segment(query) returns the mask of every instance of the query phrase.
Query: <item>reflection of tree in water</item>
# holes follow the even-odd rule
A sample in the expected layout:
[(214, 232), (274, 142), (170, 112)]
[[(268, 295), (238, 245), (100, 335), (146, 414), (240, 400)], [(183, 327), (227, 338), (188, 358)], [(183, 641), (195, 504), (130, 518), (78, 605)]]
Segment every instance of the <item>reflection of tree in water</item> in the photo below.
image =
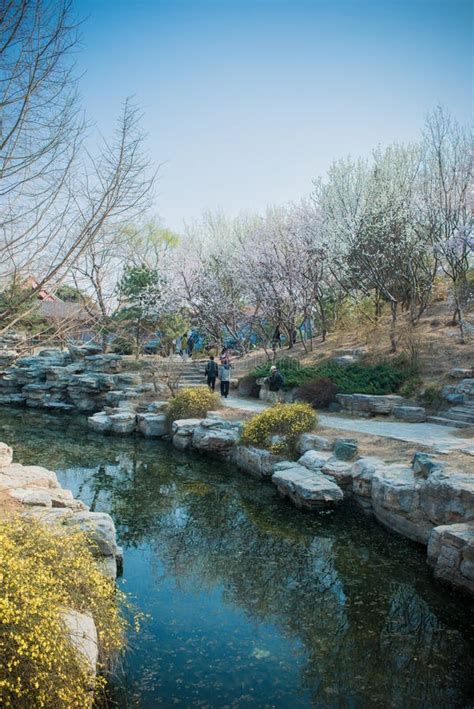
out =
[[(83, 498), (96, 508), (110, 511), (116, 522), (120, 541), (127, 546), (149, 545), (160, 562), (157, 566), (182, 590), (205, 590), (223, 587), (223, 600), (244, 610), (249, 618), (277, 625), (282, 633), (299, 639), (304, 647), (306, 659), (301, 678), (303, 686), (311, 690), (315, 707), (363, 706), (370, 696), (370, 706), (437, 707), (466, 705), (474, 665), (469, 648), (458, 629), (469, 619), (460, 600), (452, 601), (433, 584), (418, 552), (402, 541), (388, 536), (372, 522), (348, 510), (329, 515), (305, 515), (278, 501), (272, 488), (234, 474), (222, 463), (193, 458), (160, 444), (76, 434), (76, 428), (59, 436), (57, 427), (41, 438), (27, 432), (30, 462), (42, 462), (34, 455), (44, 455), (43, 464), (66, 468), (71, 465)], [(19, 446), (25, 444), (24, 431)]]

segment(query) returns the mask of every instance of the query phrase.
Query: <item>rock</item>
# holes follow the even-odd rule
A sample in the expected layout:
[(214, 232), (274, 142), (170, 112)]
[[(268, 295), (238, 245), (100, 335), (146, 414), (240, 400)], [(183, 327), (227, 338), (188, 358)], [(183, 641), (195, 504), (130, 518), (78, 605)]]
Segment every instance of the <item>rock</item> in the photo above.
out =
[(168, 431), (167, 426), (167, 419), (166, 415), (157, 413), (144, 413), (137, 415), (137, 420), (138, 430), (146, 437), (161, 437), (166, 435)]
[(91, 613), (83, 613), (69, 609), (62, 614), (63, 622), (67, 630), (72, 644), (78, 653), (82, 656), (85, 661), (86, 665), (90, 671), (91, 675), (95, 676), (97, 668), (98, 654), (98, 639), (96, 627)]
[(336, 483), (320, 473), (310, 471), (303, 466), (294, 463), (283, 469), (277, 469), (272, 476), (272, 481), (277, 487), (278, 491), (283, 497), (287, 497), (298, 507), (308, 509), (316, 509), (331, 506), (342, 501), (344, 495)]
[(27, 506), (52, 507), (52, 501), (51, 496), (48, 491), (39, 489), (33, 489), (15, 488), (9, 490), (9, 496), (13, 498), (22, 504)]
[(267, 450), (249, 446), (236, 446), (233, 452), (232, 460), (238, 468), (251, 475), (259, 479), (271, 477), (274, 471), (274, 466), (281, 460), (281, 456), (276, 455)]
[(474, 596), (474, 524), (470, 523), (437, 526), (433, 529), (429, 538), (427, 561), (433, 568), (435, 578), (448, 582)]
[(201, 425), (202, 419), (194, 418), (190, 418), (186, 419), (180, 419), (173, 421), (172, 426), (172, 433), (182, 435), (192, 435), (194, 433), (194, 429)]
[(152, 402), (148, 404), (147, 408), (150, 413), (161, 413), (167, 409), (169, 404), (168, 405), (168, 401), (164, 400), (158, 400)]
[(351, 466), (352, 486), (352, 491), (360, 503), (366, 508), (368, 500), (371, 498), (372, 486), (372, 480), (376, 471), (382, 469), (385, 465), (383, 461), (375, 457), (361, 457)]
[(191, 418), (189, 419), (185, 419), (175, 420), (172, 424), (172, 431), (173, 435), (172, 440), (173, 445), (180, 450), (188, 450), (192, 445), (194, 430), (200, 426), (202, 419)]
[(447, 385), (442, 388), (441, 392), (441, 396), (445, 399), (450, 403), (455, 404), (463, 404), (465, 399), (464, 394), (458, 392), (456, 387)]
[(449, 372), (449, 377), (456, 379), (468, 379), (474, 377), (474, 372), (473, 368), (452, 368)]
[(13, 456), (13, 452), (11, 448), (6, 444), (0, 441), (0, 468), (6, 467), (11, 464)]
[(334, 453), (337, 458), (344, 461), (348, 461), (352, 460), (356, 457), (358, 453), (358, 448), (356, 439), (344, 438), (336, 438), (334, 448)]
[(121, 434), (130, 434), (134, 432), (136, 428), (136, 415), (132, 412), (122, 411), (122, 412), (110, 415), (110, 419), (112, 423), (111, 429), (112, 433)]
[(331, 452), (327, 451), (322, 452), (313, 450), (308, 450), (297, 460), (298, 464), (303, 466), (312, 471), (319, 472), (323, 466), (332, 456)]
[(420, 510), (420, 483), (415, 480), (412, 469), (398, 465), (391, 465), (375, 471), (372, 478), (372, 505), (376, 517), (382, 524), (414, 541), (426, 544), (430, 535), (433, 524), (428, 521)]
[(443, 466), (442, 466), (441, 462), (436, 459), (431, 455), (418, 451), (414, 455), (412, 461), (412, 467), (415, 477), (426, 479), (432, 473), (441, 471)]
[(110, 417), (104, 412), (100, 412), (88, 417), (88, 426), (91, 430), (102, 433), (112, 430), (112, 421)]
[(351, 494), (352, 482), (352, 465), (348, 462), (340, 460), (334, 457), (330, 457), (323, 465), (321, 469), (323, 474), (333, 479), (347, 494)]
[(358, 361), (358, 358), (348, 354), (348, 355), (337, 356), (331, 358), (331, 361), (340, 366), (348, 366), (354, 364)]
[(192, 441), (193, 447), (202, 452), (214, 453), (218, 454), (227, 453), (236, 443), (239, 437), (238, 431), (234, 429), (211, 426), (205, 427), (202, 425), (194, 430)]
[(107, 556), (115, 556), (118, 552), (118, 548), (116, 542), (116, 532), (114, 523), (110, 515), (100, 512), (83, 511), (75, 514), (67, 520), (67, 525), (72, 528), (78, 527), (87, 534), (102, 555)]
[(297, 445), (299, 454), (303, 454), (310, 450), (314, 449), (318, 450), (329, 451), (333, 449), (333, 443), (326, 438), (312, 433), (303, 433), (300, 437)]
[(462, 523), (474, 520), (474, 477), (467, 473), (446, 472), (442, 470), (432, 472), (427, 479), (421, 484), (419, 500), (420, 511), (428, 522), (433, 526)]
[(35, 487), (50, 489), (56, 489), (60, 487), (55, 473), (39, 466), (25, 466), (16, 463), (13, 463), (0, 469), (0, 489)]
[(424, 407), (411, 406), (405, 405), (395, 406), (393, 409), (393, 416), (398, 419), (409, 422), (422, 422), (426, 420), (426, 411)]
[(356, 414), (365, 413), (373, 415), (380, 414), (391, 414), (395, 406), (403, 405), (405, 401), (402, 397), (394, 394), (388, 395), (352, 394), (337, 394), (336, 397), (343, 409)]

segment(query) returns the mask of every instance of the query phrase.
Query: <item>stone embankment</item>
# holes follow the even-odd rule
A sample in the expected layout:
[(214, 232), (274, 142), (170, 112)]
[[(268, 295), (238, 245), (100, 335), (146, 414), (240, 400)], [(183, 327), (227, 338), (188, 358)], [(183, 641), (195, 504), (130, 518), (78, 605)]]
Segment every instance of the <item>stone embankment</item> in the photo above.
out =
[(465, 369), (455, 368), (450, 371), (451, 378), (457, 380), (456, 384), (444, 386), (441, 392), (441, 397), (446, 403), (446, 407), (434, 416), (429, 416), (424, 407), (396, 395), (340, 394), (336, 396), (338, 404), (342, 411), (358, 416), (367, 417), (385, 415), (391, 416), (402, 421), (413, 423), (427, 422), (460, 428), (466, 428), (474, 425), (474, 381), (472, 369)]
[[(300, 457), (296, 460), (284, 460), (266, 450), (239, 445), (241, 423), (228, 421), (211, 412), (206, 418), (181, 419), (173, 422), (170, 435), (173, 445), (180, 450), (193, 450), (225, 460), (255, 477), (273, 482), (280, 494), (299, 508), (315, 510), (331, 507), (349, 499), (355, 501), (387, 528), (405, 537), (428, 547), (428, 562), (433, 568), (435, 577), (448, 582), (474, 596), (474, 476), (458, 471), (436, 457), (420, 452), (416, 453), (410, 464), (388, 464), (376, 457), (359, 457), (357, 443), (354, 439), (340, 438), (333, 443), (321, 436), (311, 433), (303, 434), (298, 442)], [(135, 414), (135, 431), (159, 437), (167, 435), (163, 404), (159, 414), (148, 414), (159, 419), (152, 434), (149, 422), (145, 432), (140, 414)], [(105, 414), (97, 414), (88, 420), (92, 422)]]
[[(112, 518), (106, 513), (92, 512), (82, 501), (75, 499), (71, 491), (61, 487), (54, 472), (40, 466), (30, 465), (26, 466), (13, 462), (13, 451), (7, 444), (0, 442), (0, 510), (15, 510), (24, 515), (34, 517), (44, 524), (61, 525), (61, 529), (82, 530), (88, 535), (99, 567), (106, 576), (115, 579), (122, 565), (122, 551), (117, 545), (115, 527)], [(63, 616), (64, 627), (71, 641), (88, 665), (92, 674), (96, 673), (98, 654), (98, 640), (97, 631), (92, 614), (65, 608)]]
[[(154, 390), (153, 384), (143, 384), (139, 373), (121, 372), (122, 360), (121, 355), (109, 354), (102, 354), (100, 348), (93, 345), (85, 345), (80, 347), (70, 347), (69, 351), (54, 349), (43, 350), (37, 356), (17, 358), (14, 363), (0, 371), (0, 405), (25, 405), (29, 407), (60, 411), (75, 411), (90, 413), (102, 410), (105, 406), (126, 408), (141, 398), (144, 393)], [(165, 395), (166, 385), (157, 385), (162, 388), (160, 394)]]

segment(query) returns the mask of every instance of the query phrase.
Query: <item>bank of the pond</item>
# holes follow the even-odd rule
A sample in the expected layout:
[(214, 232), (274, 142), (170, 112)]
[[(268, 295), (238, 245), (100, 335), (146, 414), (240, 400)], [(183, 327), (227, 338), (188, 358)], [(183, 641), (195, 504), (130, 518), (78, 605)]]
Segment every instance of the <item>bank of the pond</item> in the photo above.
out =
[(0, 412), (1, 437), (10, 440), (21, 464), (35, 462), (56, 469), (60, 483), (94, 511), (110, 513), (116, 523), (118, 540), (124, 551), (124, 577), (118, 581), (130, 592), (139, 608), (150, 615), (137, 639), (132, 634), (121, 674), (116, 679), (112, 694), (119, 707), (194, 706), (328, 707), (345, 706), (448, 707), (469, 705), (474, 695), (474, 647), (471, 603), (433, 580), (421, 547), (389, 534), (351, 500), (332, 509), (301, 513), (276, 494), (276, 488), (250, 476), (238, 475), (230, 462), (172, 448), (169, 442), (135, 437), (104, 437), (88, 431), (80, 418), (41, 415), (31, 412)]
[[(434, 456), (418, 451), (411, 461), (388, 464), (378, 457), (359, 457), (357, 439), (340, 438), (332, 442), (316, 434), (309, 433), (301, 435), (298, 446), (301, 456), (296, 460), (285, 460), (263, 449), (242, 445), (240, 441), (241, 421), (228, 421), (217, 412), (210, 412), (207, 417), (176, 420), (171, 425), (171, 439), (174, 446), (182, 451), (195, 450), (202, 454), (234, 463), (240, 470), (275, 484), (279, 493), (298, 507), (313, 510), (331, 506), (353, 499), (389, 530), (427, 547), (427, 560), (437, 579), (451, 584), (461, 591), (474, 596), (474, 475)], [(96, 413), (88, 419), (89, 426), (97, 432), (127, 435), (136, 433), (152, 438), (168, 437), (169, 431), (165, 410), (166, 402), (160, 402), (158, 412), (138, 413), (124, 410), (121, 414)]]
[(56, 473), (34, 461), (24, 466), (15, 458), (13, 448), (0, 441), (0, 527), (2, 570), (0, 581), (2, 608), (0, 645), (2, 649), (2, 669), (0, 673), (0, 705), (5, 706), (87, 706), (92, 702), (91, 693), (104, 685), (96, 675), (123, 645), (123, 623), (118, 609), (114, 583), (122, 561), (122, 553), (116, 542), (116, 530), (111, 516), (105, 512), (90, 511), (89, 507), (59, 483)]

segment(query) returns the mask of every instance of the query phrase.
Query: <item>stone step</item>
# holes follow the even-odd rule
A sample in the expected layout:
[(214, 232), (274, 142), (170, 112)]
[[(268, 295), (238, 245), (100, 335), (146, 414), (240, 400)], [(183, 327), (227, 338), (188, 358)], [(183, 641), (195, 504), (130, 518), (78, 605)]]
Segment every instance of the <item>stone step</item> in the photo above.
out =
[(443, 413), (445, 417), (458, 421), (463, 421), (474, 425), (474, 411), (463, 411), (451, 409)]
[(427, 418), (426, 422), (429, 423), (457, 428), (469, 428), (472, 424), (461, 421), (439, 416), (431, 416)]

